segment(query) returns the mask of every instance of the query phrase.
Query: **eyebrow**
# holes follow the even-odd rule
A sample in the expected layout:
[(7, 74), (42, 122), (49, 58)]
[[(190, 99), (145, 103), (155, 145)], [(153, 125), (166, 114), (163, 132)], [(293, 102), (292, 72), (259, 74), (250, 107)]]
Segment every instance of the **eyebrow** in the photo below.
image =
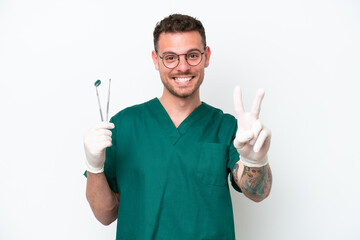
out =
[[(197, 50), (195, 51), (200, 51), (201, 53), (201, 50), (197, 48), (191, 48), (193, 49), (189, 49), (185, 54), (189, 53), (189, 52), (193, 51)], [(171, 51), (166, 51), (168, 52), (163, 52), (163, 55), (168, 54), (172, 54), (181, 55)]]

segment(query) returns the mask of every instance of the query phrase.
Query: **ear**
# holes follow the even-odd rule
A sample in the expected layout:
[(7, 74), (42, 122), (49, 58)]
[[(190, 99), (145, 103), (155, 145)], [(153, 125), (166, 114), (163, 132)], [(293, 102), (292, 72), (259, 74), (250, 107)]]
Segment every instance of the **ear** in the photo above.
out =
[(152, 53), (152, 57), (154, 64), (154, 65), (157, 71), (158, 69), (159, 71), (159, 64), (157, 55), (155, 51), (153, 49)]
[(207, 46), (205, 50), (205, 68), (209, 66), (209, 64), (211, 53), (210, 47)]

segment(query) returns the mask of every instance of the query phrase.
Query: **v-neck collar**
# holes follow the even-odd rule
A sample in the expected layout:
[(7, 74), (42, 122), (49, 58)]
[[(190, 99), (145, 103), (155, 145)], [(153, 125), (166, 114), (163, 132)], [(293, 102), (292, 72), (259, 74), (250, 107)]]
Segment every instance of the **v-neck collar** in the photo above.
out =
[(181, 138), (192, 125), (205, 115), (206, 111), (206, 104), (202, 102), (193, 112), (182, 121), (180, 125), (176, 128), (170, 117), (161, 103), (158, 98), (155, 98), (149, 101), (150, 110), (154, 115), (155, 118), (163, 128), (170, 139), (171, 143), (175, 145), (177, 141)]

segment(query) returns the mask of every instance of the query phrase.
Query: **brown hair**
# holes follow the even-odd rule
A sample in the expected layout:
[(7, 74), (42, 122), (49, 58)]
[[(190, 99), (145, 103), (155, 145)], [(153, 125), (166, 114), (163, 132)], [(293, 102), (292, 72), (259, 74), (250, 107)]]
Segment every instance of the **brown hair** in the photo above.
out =
[(154, 42), (154, 48), (157, 53), (158, 49), (158, 42), (160, 34), (164, 32), (166, 33), (187, 32), (194, 31), (198, 31), (201, 36), (203, 45), (205, 49), (206, 45), (206, 41), (205, 30), (201, 22), (193, 17), (187, 15), (177, 14), (172, 14), (165, 18), (161, 21), (156, 24), (153, 34)]

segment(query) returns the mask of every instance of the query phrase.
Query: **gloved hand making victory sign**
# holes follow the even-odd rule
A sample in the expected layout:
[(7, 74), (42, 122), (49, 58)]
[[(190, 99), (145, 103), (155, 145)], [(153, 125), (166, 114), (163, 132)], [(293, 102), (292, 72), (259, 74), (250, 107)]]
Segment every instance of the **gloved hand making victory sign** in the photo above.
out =
[(242, 101), (241, 89), (237, 86), (234, 91), (234, 102), (238, 126), (236, 137), (234, 140), (234, 146), (237, 150), (240, 155), (240, 160), (245, 166), (250, 167), (260, 167), (264, 166), (268, 163), (267, 154), (270, 145), (271, 135), (270, 130), (263, 126), (259, 119), (260, 110), (262, 101), (265, 93), (262, 89), (258, 90), (258, 91), (250, 112), (245, 112), (244, 107)]

